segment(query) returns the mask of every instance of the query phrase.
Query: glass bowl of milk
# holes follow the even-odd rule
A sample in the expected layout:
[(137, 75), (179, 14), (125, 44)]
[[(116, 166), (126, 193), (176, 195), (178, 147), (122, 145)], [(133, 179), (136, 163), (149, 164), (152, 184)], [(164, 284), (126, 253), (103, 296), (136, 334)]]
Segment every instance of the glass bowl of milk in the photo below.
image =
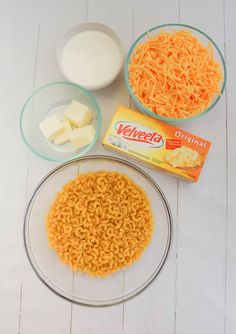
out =
[(59, 67), (64, 77), (71, 82), (75, 83), (89, 90), (95, 90), (103, 88), (107, 86), (113, 82), (120, 72), (124, 61), (124, 51), (121, 41), (113, 30), (107, 26), (100, 23), (91, 22), (87, 22), (77, 26), (66, 32), (58, 44), (57, 51), (57, 59)]
[[(101, 115), (99, 107), (92, 93), (73, 83), (64, 81), (59, 81), (50, 83), (33, 92), (31, 96), (26, 101), (22, 109), (20, 117), (20, 131), (23, 139), (28, 148), (36, 155), (47, 160), (57, 162), (63, 162), (83, 156), (95, 146), (101, 131)], [(89, 114), (89, 127), (86, 128), (87, 123), (78, 128), (73, 125), (70, 126), (70, 131), (66, 140), (60, 143), (55, 142), (59, 137), (66, 134), (63, 128), (66, 117), (65, 115), (72, 103), (80, 106), (87, 111), (80, 110), (76, 110), (78, 116), (85, 112)], [(70, 136), (75, 134), (81, 137), (82, 146), (74, 145), (70, 139)], [(92, 128), (93, 132), (91, 136), (82, 130)], [(54, 138), (47, 137), (48, 133), (58, 136)], [(56, 133), (58, 124), (60, 129), (60, 133)], [(40, 128), (42, 123), (44, 123), (44, 129)]]

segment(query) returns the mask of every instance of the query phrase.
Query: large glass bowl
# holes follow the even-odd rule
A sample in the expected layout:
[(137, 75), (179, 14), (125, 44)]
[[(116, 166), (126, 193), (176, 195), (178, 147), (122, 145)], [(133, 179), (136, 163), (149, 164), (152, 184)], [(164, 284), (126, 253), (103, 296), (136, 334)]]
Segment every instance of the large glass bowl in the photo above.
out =
[[(99, 107), (93, 95), (83, 88), (73, 83), (61, 81), (50, 83), (36, 90), (26, 101), (22, 109), (20, 119), (20, 128), (21, 134), (25, 143), (31, 151), (40, 157), (50, 161), (63, 162), (83, 155), (89, 151), (95, 144), (99, 136), (101, 128), (101, 115)], [(39, 128), (39, 123), (49, 115), (54, 114), (62, 114), (72, 100), (76, 100), (88, 106), (93, 114), (92, 124), (96, 131), (93, 141), (88, 145), (78, 150), (74, 149), (71, 144), (59, 145), (55, 145), (47, 141), (42, 134)]]
[[(130, 49), (125, 60), (124, 68), (126, 85), (133, 100), (136, 106), (139, 110), (145, 114), (163, 121), (170, 122), (182, 122), (192, 120), (199, 117), (204, 115), (210, 111), (217, 103), (224, 92), (226, 80), (226, 67), (224, 59), (222, 54), (219, 48), (213, 40), (206, 34), (200, 30), (191, 26), (182, 24), (170, 23), (157, 26), (146, 31), (135, 40)], [(222, 80), (220, 89), (221, 91), (221, 95), (217, 96), (213, 99), (211, 104), (208, 108), (201, 112), (191, 117), (179, 119), (165, 117), (157, 114), (152, 111), (144, 106), (135, 95), (129, 82), (129, 72), (128, 67), (134, 51), (137, 45), (146, 41), (148, 37), (148, 34), (156, 35), (162, 31), (172, 32), (179, 30), (189, 30), (194, 36), (198, 38), (203, 45), (207, 47), (209, 43), (212, 45), (214, 56), (216, 60), (220, 65), (222, 69), (223, 80)]]
[[(113, 157), (105, 156), (86, 156), (88, 157), (79, 158), (63, 164), (56, 168), (45, 177), (36, 188), (26, 210), (24, 222), (24, 238), (25, 248), (30, 262), (35, 272), (42, 282), (56, 294), (72, 302), (88, 306), (98, 307), (115, 305), (128, 300), (136, 296), (150, 285), (159, 274), (162, 269), (170, 250), (172, 234), (172, 221), (170, 209), (166, 199), (161, 189), (151, 177), (139, 168), (132, 164), (124, 160)], [(92, 278), (87, 275), (76, 272), (73, 273), (69, 267), (61, 263), (54, 250), (49, 248), (45, 224), (45, 219), (51, 203), (57, 192), (61, 190), (62, 186), (70, 180), (76, 177), (78, 173), (90, 172), (95, 170), (117, 171), (124, 173), (145, 190), (150, 200), (153, 213), (155, 226), (153, 238), (145, 251), (139, 260), (125, 270), (119, 271), (105, 278)]]

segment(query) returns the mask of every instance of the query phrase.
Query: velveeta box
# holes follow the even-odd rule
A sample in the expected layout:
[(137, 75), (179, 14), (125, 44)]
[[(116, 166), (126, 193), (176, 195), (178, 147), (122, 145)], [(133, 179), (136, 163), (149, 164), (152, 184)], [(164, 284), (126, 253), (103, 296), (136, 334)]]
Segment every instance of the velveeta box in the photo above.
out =
[(130, 157), (138, 160), (153, 168), (173, 175), (187, 181), (194, 182), (198, 180), (200, 174), (211, 144), (210, 142), (204, 139), (160, 121), (119, 105), (104, 138), (103, 143), (104, 147), (126, 155)]

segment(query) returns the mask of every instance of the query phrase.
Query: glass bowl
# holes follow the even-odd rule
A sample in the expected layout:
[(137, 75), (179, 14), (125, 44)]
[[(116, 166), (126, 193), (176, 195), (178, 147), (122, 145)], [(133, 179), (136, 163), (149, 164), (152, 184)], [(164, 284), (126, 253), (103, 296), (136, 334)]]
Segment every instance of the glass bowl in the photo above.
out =
[[(94, 96), (83, 88), (73, 83), (60, 81), (56, 82), (50, 83), (36, 90), (26, 101), (22, 109), (20, 117), (20, 128), (21, 134), (25, 143), (31, 151), (40, 157), (50, 161), (63, 162), (83, 155), (89, 151), (95, 144), (99, 136), (101, 128), (101, 115), (99, 107)], [(71, 148), (70, 144), (58, 145), (52, 144), (44, 138), (39, 128), (39, 123), (47, 116), (51, 114), (61, 114), (72, 100), (76, 100), (87, 105), (93, 113), (93, 117), (92, 124), (96, 130), (96, 131), (93, 141), (88, 145), (78, 150)]]
[[(139, 168), (132, 164), (124, 160), (108, 156), (91, 156), (93, 155), (73, 160), (60, 165), (51, 172), (39, 183), (32, 196), (27, 207), (24, 220), (24, 243), (28, 258), (35, 272), (42, 282), (56, 294), (71, 302), (86, 306), (101, 307), (115, 305), (126, 301), (136, 296), (150, 285), (159, 274), (165, 263), (170, 250), (172, 235), (172, 219), (169, 205), (161, 189), (151, 177)], [(125, 270), (119, 271), (105, 278), (97, 278), (76, 272), (72, 272), (68, 266), (62, 264), (53, 249), (49, 248), (45, 224), (45, 220), (49, 207), (57, 192), (60, 191), (64, 184), (75, 178), (78, 173), (84, 173), (98, 170), (117, 171), (125, 174), (145, 190), (150, 200), (153, 213), (155, 226), (153, 238), (145, 251), (139, 260)]]
[[(116, 78), (120, 72), (123, 66), (124, 60), (124, 50), (121, 42), (119, 38), (115, 32), (109, 27), (103, 24), (96, 22), (86, 22), (74, 27), (69, 30), (63, 35), (58, 44), (56, 52), (57, 58), (57, 62), (60, 70), (63, 75), (67, 80), (75, 83), (80, 85), (89, 90), (96, 90), (104, 88), (111, 84)], [(96, 69), (99, 65), (99, 59), (94, 58), (94, 60), (91, 64), (90, 69), (93, 69), (95, 65), (95, 70), (91, 71), (100, 79), (96, 82), (85, 83), (80, 77), (76, 76), (76, 69), (74, 72), (72, 77), (63, 65), (63, 50), (67, 43), (73, 38), (77, 35), (88, 31), (95, 31), (104, 33), (108, 37), (112, 39), (117, 47), (120, 55), (120, 60), (119, 64), (114, 72), (107, 72), (107, 68), (105, 69), (106, 75), (106, 79), (104, 80), (103, 76), (96, 73)], [(92, 45), (90, 47), (90, 53), (94, 55), (99, 52), (99, 48), (97, 49), (98, 46)], [(100, 70), (102, 71), (103, 68), (102, 64)]]
[[(217, 103), (224, 92), (226, 80), (226, 67), (224, 59), (222, 54), (219, 48), (213, 40), (206, 34), (200, 30), (191, 26), (187, 25), (174, 23), (165, 24), (152, 28), (140, 35), (132, 45), (126, 57), (124, 66), (125, 78), (126, 85), (133, 100), (136, 106), (139, 110), (145, 114), (163, 121), (170, 122), (182, 122), (192, 120), (199, 117), (204, 115), (210, 111)], [(180, 119), (164, 117), (153, 112), (142, 104), (135, 95), (129, 82), (129, 73), (128, 69), (129, 63), (135, 48), (138, 44), (146, 41), (148, 34), (152, 33), (152, 35), (155, 35), (162, 31), (172, 32), (173, 31), (177, 31), (180, 30), (187, 30), (191, 31), (193, 35), (199, 39), (202, 44), (206, 46), (211, 43), (216, 61), (219, 63), (222, 69), (223, 79), (221, 83), (221, 95), (214, 98), (211, 104), (208, 108), (201, 112), (191, 117)]]

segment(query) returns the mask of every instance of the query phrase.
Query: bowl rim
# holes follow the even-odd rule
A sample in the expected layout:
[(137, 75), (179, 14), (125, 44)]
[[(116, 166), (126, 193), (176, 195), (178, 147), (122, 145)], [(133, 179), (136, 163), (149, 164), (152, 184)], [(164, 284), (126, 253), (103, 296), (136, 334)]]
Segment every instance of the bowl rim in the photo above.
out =
[[(134, 101), (142, 111), (153, 118), (159, 119), (166, 122), (175, 122), (177, 123), (189, 121), (200, 117), (206, 114), (217, 104), (224, 92), (227, 78), (227, 73), (226, 64), (222, 53), (217, 45), (211, 37), (201, 30), (192, 26), (186, 24), (174, 23), (169, 23), (156, 26), (147, 30), (143, 33), (134, 41), (129, 50), (126, 57), (124, 64), (124, 70), (125, 82), (128, 89), (129, 93)], [(166, 27), (178, 27), (176, 28), (182, 27), (190, 29), (195, 31), (201, 34), (209, 40), (213, 45), (217, 51), (220, 57), (221, 61), (223, 65), (223, 72), (224, 76), (222, 85), (221, 89), (221, 93), (211, 104), (207, 109), (200, 113), (191, 117), (179, 119), (174, 118), (170, 118), (163, 116), (154, 113), (143, 105), (134, 94), (129, 82), (129, 74), (128, 67), (131, 55), (137, 44), (143, 37), (154, 30), (163, 28)]]
[[(80, 82), (78, 84), (69, 77), (65, 71), (62, 65), (62, 53), (63, 49), (68, 41), (77, 34), (87, 31), (95, 30), (103, 33), (112, 38), (118, 47), (120, 52), (121, 60), (119, 67), (114, 75), (110, 79), (105, 82), (101, 84), (93, 85), (83, 85), (84, 88), (88, 90), (93, 91), (99, 90), (109, 86), (116, 79), (120, 73), (124, 64), (125, 54), (123, 45), (118, 35), (115, 30), (114, 30), (109, 26), (101, 22), (97, 21), (87, 21), (80, 24), (73, 26), (69, 29), (64, 32), (60, 39), (58, 39), (56, 47), (56, 54), (57, 64), (59, 69), (64, 77), (70, 82), (80, 85)], [(67, 36), (72, 35), (69, 37)]]
[[(33, 93), (28, 97), (23, 106), (21, 110), (19, 121), (20, 132), (24, 142), (31, 152), (32, 152), (37, 156), (51, 162), (58, 162), (62, 163), (82, 156), (91, 150), (96, 143), (99, 137), (101, 131), (101, 127), (102, 119), (101, 112), (98, 104), (93, 94), (84, 88), (74, 83), (66, 81), (55, 81), (46, 84), (33, 91)], [(25, 112), (26, 108), (33, 98), (36, 95), (43, 90), (53, 86), (57, 86), (58, 85), (62, 85), (71, 86), (77, 88), (81, 91), (88, 97), (92, 100), (95, 106), (95, 111), (97, 118), (97, 123), (96, 132), (93, 141), (78, 153), (72, 155), (66, 158), (53, 158), (40, 152), (33, 147), (30, 142), (25, 135), (23, 128), (23, 119)]]
[[(79, 305), (91, 307), (105, 307), (117, 305), (125, 302), (137, 296), (153, 283), (162, 270), (169, 256), (173, 240), (173, 221), (170, 206), (162, 190), (155, 180), (139, 167), (128, 161), (117, 157), (106, 155), (91, 155), (83, 157), (77, 158), (66, 162), (58, 166), (49, 172), (40, 182), (34, 190), (26, 207), (23, 225), (23, 236), (25, 252), (32, 268), (37, 276), (44, 285), (57, 295), (68, 301)], [(89, 300), (72, 296), (72, 294), (66, 293), (61, 289), (53, 284), (46, 274), (44, 274), (38, 265), (34, 257), (31, 247), (28, 228), (29, 228), (29, 218), (35, 199), (42, 188), (45, 182), (55, 174), (72, 165), (82, 161), (93, 160), (93, 159), (110, 160), (126, 166), (129, 166), (145, 178), (153, 187), (159, 195), (164, 207), (167, 218), (168, 234), (166, 246), (160, 262), (156, 267), (153, 273), (148, 277), (146, 281), (133, 291), (127, 293), (122, 296), (111, 299), (101, 300)], [(49, 284), (52, 283), (52, 286)]]

